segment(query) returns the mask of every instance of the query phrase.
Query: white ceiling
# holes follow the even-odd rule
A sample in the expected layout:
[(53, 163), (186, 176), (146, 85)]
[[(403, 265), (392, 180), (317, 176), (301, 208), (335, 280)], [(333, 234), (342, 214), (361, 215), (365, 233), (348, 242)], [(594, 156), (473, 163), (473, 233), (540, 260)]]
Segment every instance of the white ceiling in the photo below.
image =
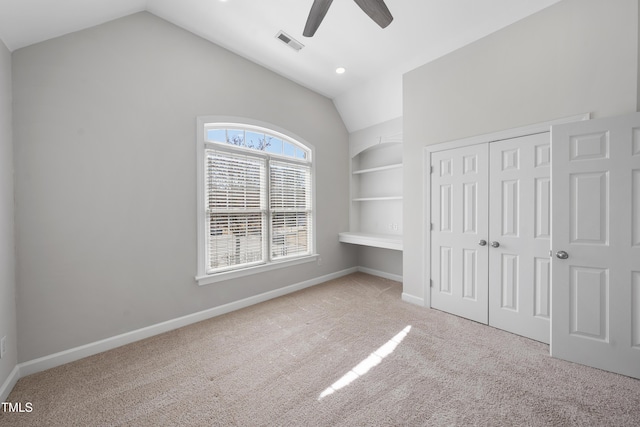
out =
[[(146, 10), (332, 99), (350, 132), (402, 116), (402, 74), (489, 34), (561, 0), (385, 0), (395, 20), (384, 31), (367, 17), (352, 0), (335, 0), (320, 27), (313, 38), (304, 38), (302, 32), (313, 0), (6, 0), (0, 0), (0, 37), (11, 51), (58, 36), (86, 28), (136, 12)], [(280, 29), (306, 46), (297, 53), (274, 37)], [(337, 75), (334, 70), (339, 66), (347, 68), (346, 74)]]

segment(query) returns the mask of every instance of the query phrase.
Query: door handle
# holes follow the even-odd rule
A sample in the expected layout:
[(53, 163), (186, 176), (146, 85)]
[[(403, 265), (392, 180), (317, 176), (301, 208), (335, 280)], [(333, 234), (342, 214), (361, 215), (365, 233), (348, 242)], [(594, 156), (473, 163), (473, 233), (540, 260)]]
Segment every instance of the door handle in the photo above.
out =
[(496, 241), (492, 241), (494, 242), (491, 242), (491, 246), (494, 248), (498, 248), (500, 245), (500, 243)]
[(481, 246), (485, 246), (487, 245), (487, 241), (485, 240), (480, 240), (478, 244)]
[(569, 254), (567, 252), (563, 251), (559, 251), (557, 252), (556, 253), (556, 257), (560, 259), (567, 259), (569, 258)]

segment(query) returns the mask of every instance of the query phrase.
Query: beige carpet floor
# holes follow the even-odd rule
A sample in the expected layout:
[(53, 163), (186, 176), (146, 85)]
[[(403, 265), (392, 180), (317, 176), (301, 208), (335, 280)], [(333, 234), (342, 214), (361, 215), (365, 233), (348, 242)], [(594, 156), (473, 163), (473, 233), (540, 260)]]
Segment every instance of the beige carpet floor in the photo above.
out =
[(640, 426), (640, 381), (630, 378), (550, 358), (546, 345), (444, 313), (402, 303), (400, 283), (358, 273), (289, 295), (20, 379), (7, 400), (33, 404), (32, 413), (12, 414), (0, 412), (1, 426), (421, 426), (573, 426)]

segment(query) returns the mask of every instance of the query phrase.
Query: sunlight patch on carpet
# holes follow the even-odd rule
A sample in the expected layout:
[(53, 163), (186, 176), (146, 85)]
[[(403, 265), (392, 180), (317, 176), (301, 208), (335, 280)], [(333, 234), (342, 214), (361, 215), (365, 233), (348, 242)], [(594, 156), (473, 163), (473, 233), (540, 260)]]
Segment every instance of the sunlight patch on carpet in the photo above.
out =
[(341, 389), (348, 385), (360, 377), (364, 375), (371, 369), (381, 363), (384, 358), (391, 354), (407, 335), (411, 329), (411, 325), (409, 325), (397, 334), (386, 343), (372, 353), (338, 380), (320, 394), (318, 400), (320, 400), (336, 391)]

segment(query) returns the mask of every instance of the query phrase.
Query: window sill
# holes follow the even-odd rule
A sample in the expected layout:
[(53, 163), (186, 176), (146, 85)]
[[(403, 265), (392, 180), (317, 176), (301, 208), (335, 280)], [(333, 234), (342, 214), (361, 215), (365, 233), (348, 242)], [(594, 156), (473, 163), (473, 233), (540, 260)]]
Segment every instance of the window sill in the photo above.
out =
[(316, 261), (320, 256), (317, 254), (316, 254), (288, 260), (278, 261), (260, 265), (234, 270), (217, 273), (208, 275), (198, 276), (195, 278), (199, 286), (207, 285), (237, 278), (265, 272), (273, 270), (292, 266)]

